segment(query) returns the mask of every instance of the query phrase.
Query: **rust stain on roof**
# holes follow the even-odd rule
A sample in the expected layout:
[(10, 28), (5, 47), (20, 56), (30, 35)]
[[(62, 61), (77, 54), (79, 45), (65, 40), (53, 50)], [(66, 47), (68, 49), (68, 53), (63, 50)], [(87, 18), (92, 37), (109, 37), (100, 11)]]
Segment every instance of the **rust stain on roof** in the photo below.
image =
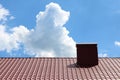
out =
[(77, 67), (75, 63), (76, 63), (76, 58), (0, 58), (0, 80), (81, 80), (88, 79), (95, 80), (112, 79), (110, 80), (116, 79), (114, 80), (120, 79), (120, 58), (99, 58), (99, 65), (93, 67), (85, 68)]

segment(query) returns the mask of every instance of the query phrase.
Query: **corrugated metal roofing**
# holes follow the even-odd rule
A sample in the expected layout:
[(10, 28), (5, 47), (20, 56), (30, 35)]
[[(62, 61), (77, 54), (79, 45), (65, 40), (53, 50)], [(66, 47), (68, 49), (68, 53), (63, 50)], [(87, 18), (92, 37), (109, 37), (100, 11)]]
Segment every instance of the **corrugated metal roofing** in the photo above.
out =
[(99, 65), (92, 67), (87, 68), (83, 68), (77, 67), (75, 63), (76, 63), (76, 58), (0, 58), (0, 80), (88, 80), (86, 79), (93, 80), (105, 80), (109, 79), (113, 80), (120, 80), (120, 58), (99, 58)]

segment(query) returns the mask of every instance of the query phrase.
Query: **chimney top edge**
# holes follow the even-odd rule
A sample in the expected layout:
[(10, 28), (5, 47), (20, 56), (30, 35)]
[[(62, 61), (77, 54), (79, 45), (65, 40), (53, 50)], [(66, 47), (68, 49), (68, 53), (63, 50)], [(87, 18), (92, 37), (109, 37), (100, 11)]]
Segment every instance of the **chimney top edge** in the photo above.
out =
[(76, 43), (76, 45), (85, 45), (83, 44), (87, 45), (85, 44), (89, 45), (93, 44), (96, 45), (98, 43), (92, 42), (94, 43), (90, 42), (92, 43)]

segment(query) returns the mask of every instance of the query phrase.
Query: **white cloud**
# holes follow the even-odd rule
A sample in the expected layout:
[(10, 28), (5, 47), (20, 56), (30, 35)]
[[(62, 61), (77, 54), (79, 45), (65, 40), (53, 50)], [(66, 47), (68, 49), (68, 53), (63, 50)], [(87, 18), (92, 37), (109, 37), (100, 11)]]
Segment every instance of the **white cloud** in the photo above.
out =
[(11, 33), (8, 33), (6, 30), (6, 26), (4, 25), (0, 25), (0, 51), (2, 51), (6, 50), (8, 53), (12, 51), (13, 50), (18, 50), (19, 48), (20, 42), (24, 42), (23, 41), (29, 31), (23, 26), (15, 27), (12, 29), (8, 31), (11, 31)]
[(15, 27), (11, 29), (10, 30), (6, 29), (7, 24), (6, 23), (7, 20), (11, 20), (14, 19), (14, 16), (11, 16), (9, 10), (4, 8), (0, 3), (0, 51), (7, 51), (9, 53), (13, 50), (18, 50), (19, 48), (20, 42), (22, 42), (23, 38), (23, 36), (26, 36), (26, 32), (24, 31), (28, 30), (23, 26)]
[(120, 42), (119, 41), (115, 41), (114, 43), (116, 46), (120, 46)]
[(6, 21), (7, 20), (7, 16), (10, 15), (9, 11), (6, 9), (0, 4), (0, 21)]
[(0, 4), (0, 24), (5, 24), (7, 20), (12, 20), (16, 18), (10, 14), (9, 10), (5, 8)]
[(69, 32), (63, 25), (68, 21), (70, 13), (67, 11), (62, 10), (60, 6), (58, 4), (54, 3), (51, 3), (46, 6), (46, 10), (42, 12), (38, 12), (40, 13), (35, 17), (37, 18), (36, 23), (36, 27), (34, 31), (34, 32), (31, 33), (31, 36), (30, 34), (27, 41), (26, 39), (25, 45), (26, 49), (29, 53), (33, 53), (35, 54), (31, 54), (37, 56), (41, 56), (56, 57), (54, 56), (60, 57), (71, 56), (75, 56), (76, 54), (75, 42), (72, 38), (68, 36)]
[[(69, 32), (64, 26), (68, 20), (70, 15), (71, 14), (67, 11), (62, 10), (60, 6), (56, 3), (51, 3), (47, 5), (45, 11), (41, 11), (36, 17), (36, 26), (34, 30), (28, 30), (26, 27), (22, 26), (15, 27), (9, 30), (10, 32), (9, 34), (6, 30), (6, 26), (1, 24), (0, 27), (0, 40), (1, 44), (0, 45), (0, 49), (1, 51), (6, 50), (7, 52), (11, 52), (13, 50), (17, 50), (19, 49), (21, 44), (25, 45), (24, 46), (25, 53), (29, 54), (27, 55), (32, 55), (38, 57), (65, 57), (74, 56), (76, 55), (76, 51), (75, 42), (72, 38), (73, 37), (68, 36)], [(9, 12), (6, 12), (4, 15), (0, 13), (1, 15), (0, 21), (1, 20), (5, 20), (7, 15), (9, 15)], [(3, 8), (1, 5), (0, 9), (2, 8), (3, 10)]]
[(8, 19), (12, 20), (16, 18), (14, 16), (9, 16), (11, 17)]
[(108, 57), (108, 54), (106, 53), (101, 53), (97, 55), (100, 57)]

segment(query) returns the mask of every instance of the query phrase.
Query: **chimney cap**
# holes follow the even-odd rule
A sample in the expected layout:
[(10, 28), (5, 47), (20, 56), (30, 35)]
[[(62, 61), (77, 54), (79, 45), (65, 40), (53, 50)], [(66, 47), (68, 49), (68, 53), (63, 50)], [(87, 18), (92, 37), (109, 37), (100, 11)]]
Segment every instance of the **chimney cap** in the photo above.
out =
[(78, 44), (82, 44), (86, 45), (87, 43), (87, 45), (91, 44), (89, 45), (93, 44), (97, 44), (97, 42), (84, 42), (80, 43), (76, 43)]
[(97, 43), (78, 43), (77, 42), (76, 47), (81, 46), (93, 46), (91, 45), (96, 46), (97, 46)]

